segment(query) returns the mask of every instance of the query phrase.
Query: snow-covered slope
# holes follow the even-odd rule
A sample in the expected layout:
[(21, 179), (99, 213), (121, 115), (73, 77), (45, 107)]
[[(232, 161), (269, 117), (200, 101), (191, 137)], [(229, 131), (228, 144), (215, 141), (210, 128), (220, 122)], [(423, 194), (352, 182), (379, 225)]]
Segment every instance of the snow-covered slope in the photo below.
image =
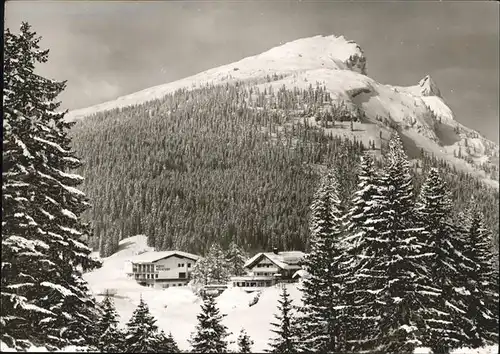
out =
[[(146, 244), (147, 240), (145, 236), (139, 235), (122, 240), (118, 251), (110, 257), (104, 258), (102, 268), (86, 274), (84, 276), (96, 298), (101, 301), (106, 290), (114, 290), (114, 302), (120, 318), (120, 326), (124, 327), (139, 303), (141, 296), (146, 301), (152, 314), (157, 321), (157, 325), (167, 333), (171, 332), (182, 350), (189, 350), (189, 345), (188, 341), (197, 324), (197, 315), (200, 311), (201, 300), (197, 297), (189, 287), (168, 288), (163, 290), (139, 286), (132, 278), (127, 278), (126, 273), (131, 258), (145, 251), (153, 251)], [(228, 339), (231, 343), (230, 349), (237, 350), (235, 342), (240, 331), (243, 327), (254, 341), (253, 352), (263, 352), (272, 336), (271, 327), (277, 307), (281, 289), (276, 286), (262, 290), (257, 304), (249, 306), (250, 301), (255, 297), (255, 293), (249, 294), (237, 288), (229, 288), (217, 298), (217, 304), (222, 314), (228, 315), (222, 320), (232, 334)], [(472, 350), (464, 347), (452, 354), (490, 354), (498, 352), (498, 345)], [(298, 284), (286, 284), (294, 305), (301, 305), (301, 294)], [(15, 351), (0, 342), (0, 352), (11, 352)], [(27, 351), (46, 352), (46, 348), (34, 347)], [(64, 351), (75, 352), (80, 348), (68, 347)], [(420, 348), (416, 353), (427, 353), (426, 348)]]
[(131, 282), (126, 275), (127, 271), (131, 271), (131, 265), (128, 261), (135, 256), (145, 252), (153, 251), (153, 248), (147, 246), (147, 237), (143, 235), (139, 235), (122, 240), (120, 243), (118, 251), (109, 257), (105, 258), (105, 266), (102, 267), (90, 273), (85, 274), (85, 278), (89, 283), (93, 285), (92, 289), (96, 295), (104, 295), (108, 291), (113, 294), (119, 288), (121, 292), (130, 291), (132, 292), (148, 290), (149, 288), (142, 287), (135, 282)]
[(365, 114), (365, 121), (355, 133), (341, 127), (331, 130), (331, 134), (355, 136), (366, 143), (370, 140), (379, 140), (380, 131), (385, 138), (391, 131), (382, 118), (386, 118), (399, 127), (400, 132), (407, 137), (415, 152), (421, 148), (448, 161), (459, 169), (476, 174), (498, 188), (498, 182), (490, 180), (488, 175), (478, 169), (478, 165), (482, 164), (498, 166), (498, 146), (455, 120), (453, 113), (441, 96), (440, 90), (432, 78), (427, 74), (417, 85), (406, 87), (391, 86), (379, 83), (367, 76), (366, 59), (361, 49), (357, 44), (342, 37), (328, 36), (316, 36), (290, 42), (257, 55), (243, 59), (237, 62), (212, 69), (178, 81), (150, 88), (95, 106), (70, 112), (66, 115), (69, 120), (76, 120), (97, 112), (142, 103), (162, 97), (180, 88), (193, 89), (210, 83), (217, 84), (239, 81), (251, 83), (276, 74), (280, 79), (255, 85), (263, 87), (273, 86), (278, 88), (284, 85), (290, 88), (297, 87), (306, 88), (317, 83), (325, 86), (334, 100), (346, 104), (353, 112)]
[(261, 54), (245, 58), (237, 62), (211, 69), (184, 79), (163, 85), (153, 87), (100, 104), (87, 108), (72, 111), (68, 113), (67, 119), (74, 120), (97, 112), (141, 103), (160, 98), (181, 88), (194, 88), (202, 86), (208, 83), (224, 83), (230, 81), (254, 79), (268, 75), (300, 73), (323, 68), (329, 70), (347, 70), (362, 74), (365, 70), (364, 57), (362, 50), (357, 44), (342, 37), (328, 36), (329, 37), (316, 36), (290, 42), (278, 47), (273, 48)]
[[(201, 299), (197, 297), (189, 287), (168, 288), (163, 290), (139, 286), (133, 279), (126, 277), (126, 271), (130, 259), (140, 253), (151, 250), (146, 244), (146, 236), (134, 236), (121, 241), (118, 252), (107, 258), (103, 259), (103, 267), (84, 276), (99, 301), (103, 299), (102, 295), (106, 289), (113, 289), (115, 294), (114, 300), (116, 308), (120, 316), (120, 325), (124, 327), (139, 303), (141, 296), (146, 301), (152, 314), (157, 321), (157, 325), (167, 333), (171, 332), (182, 350), (189, 350), (189, 345), (188, 341), (197, 324), (197, 315), (200, 311)], [(227, 339), (234, 342), (243, 327), (254, 341), (253, 352), (263, 352), (267, 347), (269, 340), (273, 335), (271, 331), (281, 289), (277, 286), (262, 290), (258, 302), (252, 306), (248, 306), (256, 293), (249, 294), (237, 288), (229, 288), (217, 298), (217, 305), (221, 312), (226, 315), (223, 322), (233, 334)], [(476, 349), (462, 348), (453, 352), (455, 354), (490, 354), (498, 352), (498, 345)], [(301, 295), (300, 286), (296, 284), (286, 284), (294, 304), (301, 306)], [(427, 353), (426, 348), (420, 348), (416, 353)], [(230, 349), (237, 350), (236, 344), (231, 342)], [(3, 347), (1, 351), (12, 351)]]
[[(119, 251), (108, 258), (104, 258), (102, 268), (84, 275), (91, 289), (99, 301), (108, 288), (115, 293), (114, 302), (121, 319), (121, 325), (124, 326), (139, 303), (141, 296), (146, 301), (160, 328), (173, 334), (181, 349), (189, 349), (188, 340), (197, 323), (196, 317), (200, 310), (201, 301), (189, 287), (171, 287), (163, 290), (139, 286), (132, 278), (127, 278), (126, 273), (128, 262), (133, 256), (145, 250), (152, 250), (146, 246), (146, 236), (134, 236), (121, 241)], [(249, 294), (237, 288), (229, 288), (216, 299), (221, 312), (228, 315), (224, 318), (224, 323), (233, 334), (227, 339), (235, 341), (242, 327), (245, 329), (255, 342), (253, 350), (261, 353), (267, 346), (268, 340), (272, 334), (270, 325), (278, 303), (280, 288), (272, 287), (262, 291), (258, 302), (250, 308), (249, 304), (256, 294)], [(300, 304), (300, 292), (295, 284), (288, 285), (294, 304)], [(237, 347), (233, 344), (233, 350)]]

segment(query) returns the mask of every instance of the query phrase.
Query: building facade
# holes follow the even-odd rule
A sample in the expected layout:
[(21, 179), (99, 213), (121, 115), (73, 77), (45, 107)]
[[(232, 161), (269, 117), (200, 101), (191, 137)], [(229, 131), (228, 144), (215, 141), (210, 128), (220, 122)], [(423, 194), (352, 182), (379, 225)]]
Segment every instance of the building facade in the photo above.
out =
[(240, 287), (247, 291), (253, 291), (263, 287), (268, 287), (280, 283), (296, 282), (297, 278), (293, 276), (298, 271), (302, 269), (300, 263), (306, 254), (299, 251), (295, 251), (279, 252), (275, 251), (271, 252), (259, 253), (250, 259), (244, 264), (248, 275), (232, 277), (231, 280), (233, 287)]
[(148, 287), (163, 288), (167, 288), (173, 286), (186, 286), (190, 280), (190, 275), (195, 264), (200, 256), (179, 251), (166, 251), (164, 252), (150, 252), (144, 253), (131, 259), (131, 272), (128, 274), (135, 279), (140, 284)]

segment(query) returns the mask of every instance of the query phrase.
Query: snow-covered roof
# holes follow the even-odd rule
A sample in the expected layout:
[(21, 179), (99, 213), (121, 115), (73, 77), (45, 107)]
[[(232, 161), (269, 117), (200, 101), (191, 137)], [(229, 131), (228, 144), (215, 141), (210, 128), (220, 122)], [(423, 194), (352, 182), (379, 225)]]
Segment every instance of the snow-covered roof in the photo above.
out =
[(173, 256), (177, 256), (186, 258), (191, 259), (195, 261), (201, 257), (196, 255), (181, 251), (172, 250), (172, 251), (151, 252), (147, 252), (133, 257), (129, 260), (133, 263), (150, 263)]
[(272, 252), (267, 252), (259, 253), (254, 256), (245, 263), (244, 267), (248, 268), (263, 257), (265, 257), (282, 269), (295, 269), (300, 266), (297, 264), (304, 258), (306, 254), (300, 251), (285, 251), (276, 253)]
[(310, 278), (310, 274), (305, 270), (304, 269), (300, 269), (294, 273), (292, 277), (293, 279), (298, 278), (306, 279)]

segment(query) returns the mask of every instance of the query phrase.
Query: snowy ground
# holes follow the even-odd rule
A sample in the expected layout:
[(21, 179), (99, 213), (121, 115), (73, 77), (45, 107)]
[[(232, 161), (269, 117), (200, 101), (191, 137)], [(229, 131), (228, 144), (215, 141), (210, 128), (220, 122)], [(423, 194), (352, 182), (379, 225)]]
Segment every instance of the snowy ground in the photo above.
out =
[[(98, 300), (102, 300), (102, 295), (108, 289), (116, 293), (114, 300), (116, 308), (121, 317), (121, 324), (125, 325), (138, 305), (141, 295), (148, 304), (151, 312), (157, 319), (159, 327), (167, 332), (171, 332), (182, 349), (189, 349), (188, 340), (197, 323), (196, 317), (200, 310), (201, 301), (189, 287), (169, 288), (163, 290), (143, 287), (139, 285), (132, 279), (126, 277), (125, 272), (128, 267), (127, 260), (132, 256), (148, 249), (145, 236), (135, 236), (121, 241), (121, 246), (117, 253), (103, 260), (103, 267), (85, 276)], [(271, 334), (271, 323), (277, 307), (280, 290), (277, 286), (263, 290), (258, 303), (250, 307), (249, 303), (254, 297), (256, 293), (250, 294), (236, 288), (229, 288), (217, 298), (219, 308), (222, 313), (227, 315), (224, 319), (224, 323), (233, 334), (228, 339), (234, 342), (243, 327), (255, 342), (253, 350), (261, 353), (266, 347)], [(300, 293), (295, 284), (287, 285), (292, 298), (298, 305), (300, 300)], [(237, 349), (233, 343), (233, 349)]]
[[(115, 294), (115, 306), (120, 316), (122, 327), (128, 321), (142, 296), (149, 306), (151, 312), (157, 320), (158, 326), (167, 332), (171, 332), (182, 350), (190, 349), (188, 341), (197, 323), (196, 317), (200, 310), (201, 300), (195, 296), (189, 287), (170, 288), (162, 290), (143, 287), (139, 285), (132, 279), (127, 278), (126, 273), (129, 266), (128, 260), (135, 255), (152, 249), (146, 246), (147, 236), (140, 235), (121, 240), (118, 252), (107, 258), (103, 259), (103, 267), (93, 272), (86, 274), (85, 277), (98, 300), (102, 300), (106, 290), (112, 290)], [(255, 297), (255, 293), (249, 294), (237, 288), (229, 288), (217, 298), (218, 306), (221, 312), (227, 315), (224, 319), (224, 323), (233, 334), (228, 339), (234, 342), (243, 327), (254, 341), (253, 352), (262, 352), (267, 348), (267, 343), (272, 335), (270, 323), (275, 320), (273, 316), (276, 310), (280, 293), (280, 287), (272, 287), (263, 290), (257, 303), (250, 307), (249, 303)], [(453, 354), (492, 354), (498, 352), (498, 345), (479, 349), (469, 349), (465, 348), (454, 351)], [(295, 284), (286, 285), (295, 304), (300, 306), (300, 291)], [(4, 352), (14, 351), (1, 343), (0, 351)], [(75, 352), (79, 348), (69, 347), (62, 351), (69, 352)], [(43, 348), (30, 348), (32, 352), (48, 351)], [(415, 353), (423, 354), (429, 352), (424, 348), (420, 348)], [(232, 343), (229, 348), (236, 349), (236, 344)]]
[[(494, 354), (498, 353), (498, 345), (494, 345), (475, 349), (467, 348), (461, 348), (453, 351), (449, 354)], [(58, 352), (79, 352), (84, 350), (84, 348), (70, 346)], [(32, 347), (27, 350), (27, 352), (48, 352), (47, 348), (41, 347)], [(8, 347), (2, 342), (0, 342), (0, 352), (14, 352), (16, 351)], [(414, 350), (414, 354), (427, 354), (432, 353), (426, 348), (418, 348)]]

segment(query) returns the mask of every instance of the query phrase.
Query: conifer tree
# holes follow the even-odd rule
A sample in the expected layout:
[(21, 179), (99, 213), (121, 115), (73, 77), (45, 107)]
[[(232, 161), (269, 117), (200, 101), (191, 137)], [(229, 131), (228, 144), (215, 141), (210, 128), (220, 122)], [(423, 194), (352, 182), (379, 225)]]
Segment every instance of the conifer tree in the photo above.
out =
[(241, 248), (233, 241), (230, 244), (228, 251), (226, 255), (226, 261), (229, 267), (230, 271), (230, 275), (235, 276), (240, 276), (246, 274), (244, 267), (246, 260), (246, 256)]
[(249, 336), (244, 329), (242, 329), (238, 337), (237, 341), (238, 349), (238, 353), (252, 353), (251, 348), (254, 343), (253, 341)]
[(118, 320), (119, 316), (115, 309), (114, 304), (110, 295), (107, 293), (101, 304), (101, 309), (102, 313), (96, 324), (96, 339), (95, 347), (101, 352), (119, 352), (122, 350), (124, 338), (123, 332), (118, 327)]
[(425, 334), (425, 345), (431, 347), (435, 353), (447, 353), (450, 349), (459, 347), (466, 340), (466, 336), (460, 328), (463, 327), (463, 315), (466, 309), (463, 291), (459, 290), (464, 286), (463, 277), (471, 265), (470, 261), (463, 256), (463, 246), (460, 239), (455, 236), (458, 232), (450, 221), (451, 203), (445, 184), (436, 168), (432, 168), (429, 172), (425, 182), (420, 192), (416, 207), (416, 213), (419, 225), (426, 229), (421, 234), (424, 240), (423, 253), (431, 254), (430, 264), (431, 284), (439, 291), (431, 292), (426, 302), (426, 307), (424, 315), (424, 319), (428, 329)]
[(23, 22), (18, 35), (5, 30), (4, 85), (4, 111), (2, 209), (2, 273), (1, 281), (2, 311), (0, 323), (2, 340), (12, 346), (22, 348), (34, 344), (54, 349), (70, 345), (89, 345), (93, 335), (93, 324), (98, 314), (95, 302), (81, 273), (100, 265), (90, 257), (91, 250), (85, 243), (90, 237), (90, 228), (79, 218), (89, 205), (84, 194), (76, 188), (82, 183), (83, 177), (69, 172), (81, 166), (70, 145), (69, 130), (72, 124), (64, 121), (65, 112), (56, 112), (61, 104), (55, 100), (65, 87), (65, 82), (56, 82), (35, 74), (35, 65), (48, 61), (48, 50), (40, 50), (39, 39), (28, 23)]
[(421, 242), (417, 236), (424, 229), (415, 227), (412, 216), (413, 206), (413, 186), (408, 161), (404, 152), (402, 143), (398, 135), (394, 134), (391, 138), (387, 155), (387, 161), (381, 181), (383, 185), (383, 194), (386, 199), (385, 208), (381, 213), (387, 221), (387, 227), (382, 233), (387, 239), (387, 252), (377, 270), (384, 270), (387, 275), (387, 285), (379, 295), (377, 301), (385, 305), (379, 310), (380, 320), (379, 325), (380, 335), (377, 341), (377, 349), (385, 351), (412, 352), (415, 347), (421, 344), (419, 340), (420, 335), (419, 330), (422, 326), (420, 300), (421, 291), (435, 292), (435, 289), (424, 288), (423, 283), (428, 284), (426, 277), (428, 274), (423, 270), (421, 265), (426, 263), (420, 252)]
[(281, 297), (278, 301), (278, 310), (279, 314), (275, 314), (274, 317), (278, 322), (271, 323), (274, 328), (272, 331), (276, 335), (271, 340), (269, 344), (270, 349), (266, 352), (275, 353), (295, 353), (299, 352), (299, 346), (297, 334), (297, 330), (294, 316), (293, 315), (292, 301), (285, 285), (283, 285), (282, 288)]
[(344, 241), (348, 241), (356, 249), (360, 243), (365, 242), (368, 237), (375, 237), (374, 226), (377, 222), (376, 217), (378, 217), (377, 206), (376, 200), (380, 193), (374, 164), (372, 159), (367, 152), (361, 157), (358, 175), (358, 184), (357, 189), (353, 196), (351, 209), (348, 211), (346, 220), (347, 224), (346, 228), (351, 234), (349, 238), (344, 238)]
[(171, 333), (167, 336), (163, 330), (157, 335), (156, 340), (155, 352), (158, 353), (179, 353), (180, 351), (176, 342)]
[(372, 158), (367, 153), (361, 158), (358, 175), (359, 184), (352, 200), (352, 206), (347, 215), (346, 220), (347, 235), (342, 240), (345, 247), (346, 256), (349, 260), (347, 268), (349, 276), (344, 283), (345, 287), (344, 296), (348, 304), (348, 320), (346, 338), (349, 343), (346, 349), (357, 351), (371, 348), (375, 345), (373, 341), (378, 332), (378, 313), (375, 309), (374, 302), (378, 293), (384, 288), (386, 280), (385, 273), (377, 269), (379, 263), (387, 252), (387, 238), (380, 235), (385, 229), (386, 220), (381, 213), (387, 208), (383, 192)]
[(226, 283), (230, 278), (230, 270), (223, 251), (219, 244), (215, 243), (210, 247), (207, 256), (197, 261), (193, 269), (192, 277), (195, 282), (203, 285), (216, 283), (214, 284)]
[(465, 316), (467, 320), (465, 331), (469, 338), (469, 346), (476, 348), (498, 341), (498, 312), (493, 313), (498, 307), (498, 285), (493, 268), (490, 235), (488, 231), (482, 226), (482, 215), (473, 205), (469, 209), (469, 224), (467, 225), (464, 237), (466, 241), (465, 250), (465, 256), (470, 259), (473, 265), (467, 274), (466, 289), (466, 294), (470, 296), (466, 299), (467, 309)]
[(225, 315), (220, 314), (219, 309), (216, 307), (215, 298), (209, 295), (205, 295), (201, 307), (201, 313), (197, 316), (198, 322), (196, 327), (196, 331), (192, 336), (190, 342), (193, 352), (202, 353), (223, 353), (227, 352), (227, 343), (225, 338), (230, 334), (227, 331), (227, 327), (222, 324), (222, 320)]
[(345, 304), (341, 302), (342, 283), (345, 276), (342, 264), (343, 258), (342, 252), (338, 247), (342, 231), (342, 215), (339, 209), (340, 202), (336, 190), (337, 185), (333, 174), (329, 173), (323, 179), (311, 206), (311, 249), (304, 262), (305, 267), (310, 276), (303, 284), (303, 303), (301, 320), (302, 328), (302, 344), (307, 351), (334, 352), (340, 351), (344, 344), (341, 339), (343, 335), (342, 330), (344, 308)]
[(125, 334), (124, 351), (132, 353), (152, 353), (156, 351), (157, 344), (157, 333), (158, 329), (155, 318), (150, 314), (148, 306), (141, 297), (139, 305), (134, 311), (131, 318), (126, 326), (127, 328)]
[(381, 288), (369, 290), (376, 293), (376, 298), (372, 306), (379, 318), (375, 349), (386, 352), (412, 353), (415, 347), (421, 345), (421, 335), (424, 327), (423, 320), (425, 298), (429, 296), (437, 296), (439, 290), (434, 287), (427, 285), (432, 283), (429, 279), (430, 273), (427, 267), (431, 254), (422, 253), (423, 242), (419, 237), (424, 228), (415, 226), (413, 195), (413, 183), (407, 158), (400, 138), (396, 133), (391, 139), (386, 157), (387, 161), (380, 179), (382, 188), (380, 188), (383, 208), (380, 214), (384, 220), (384, 229), (380, 231), (379, 241), (386, 242), (386, 250), (371, 270), (377, 272), (385, 277), (385, 285)]

